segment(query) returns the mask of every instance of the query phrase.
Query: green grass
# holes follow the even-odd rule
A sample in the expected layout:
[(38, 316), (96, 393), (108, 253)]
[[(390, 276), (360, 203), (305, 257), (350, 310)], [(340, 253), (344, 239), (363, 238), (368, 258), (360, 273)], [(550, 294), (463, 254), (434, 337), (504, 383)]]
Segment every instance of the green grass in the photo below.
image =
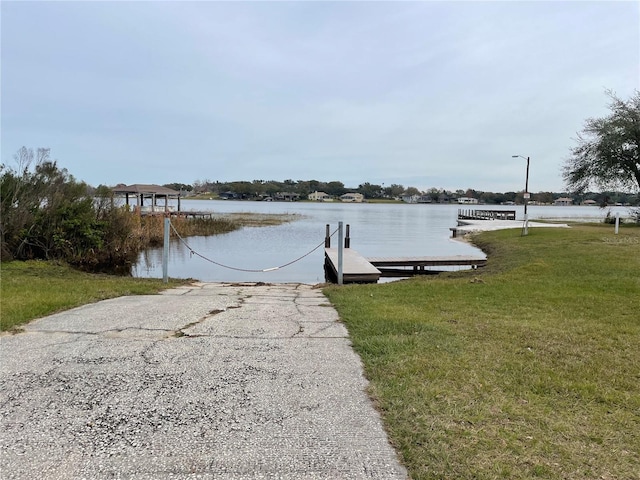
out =
[(624, 227), (616, 237), (611, 226), (593, 225), (562, 229), (531, 229), (524, 238), (517, 229), (483, 233), (473, 240), (490, 255), (487, 267), (475, 271), (382, 284), (329, 287), (324, 289), (345, 323), (370, 381), (370, 394), (379, 407), (392, 443), (396, 446), (413, 479), (489, 479), (493, 478), (604, 479), (640, 479), (640, 227)]
[(144, 279), (84, 273), (73, 269), (65, 265), (41, 261), (13, 262), (2, 263), (0, 267), (0, 331), (12, 330), (33, 319), (88, 303), (124, 295), (153, 294), (170, 287), (186, 283), (189, 281), (170, 279), (168, 285), (157, 279)]

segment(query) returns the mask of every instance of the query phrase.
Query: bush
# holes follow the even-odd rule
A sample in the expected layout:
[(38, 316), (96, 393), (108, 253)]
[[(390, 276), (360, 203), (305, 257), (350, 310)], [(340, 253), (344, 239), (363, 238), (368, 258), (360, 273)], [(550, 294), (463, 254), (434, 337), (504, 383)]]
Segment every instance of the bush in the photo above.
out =
[(95, 198), (92, 190), (86, 183), (80, 182), (50, 159), (50, 149), (39, 148), (36, 152), (23, 146), (14, 157), (18, 166), (15, 170), (4, 165), (0, 166), (0, 231), (2, 260), (52, 259), (63, 260), (71, 264), (91, 270), (109, 270), (120, 267), (128, 267), (137, 257), (142, 245), (134, 234), (134, 215), (122, 208), (115, 206), (109, 189), (103, 188)]
[[(33, 259), (62, 260), (74, 266), (93, 272), (129, 273), (140, 252), (146, 247), (162, 245), (163, 237), (164, 219), (160, 216), (143, 217), (129, 210), (129, 206), (117, 206), (110, 188), (102, 186), (94, 189), (83, 182), (78, 182), (64, 169), (60, 169), (55, 161), (51, 161), (49, 149), (40, 148), (36, 151), (23, 147), (13, 156), (18, 166), (15, 170), (4, 165), (0, 165), (0, 231), (2, 260), (28, 260)], [(180, 236), (217, 234), (231, 231), (239, 227), (237, 223), (223, 219), (192, 219), (176, 218), (172, 222)]]

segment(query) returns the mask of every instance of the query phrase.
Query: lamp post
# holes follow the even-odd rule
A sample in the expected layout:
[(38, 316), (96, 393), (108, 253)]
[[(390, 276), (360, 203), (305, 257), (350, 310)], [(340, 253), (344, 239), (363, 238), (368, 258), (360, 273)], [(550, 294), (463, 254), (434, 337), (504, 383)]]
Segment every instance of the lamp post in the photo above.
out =
[(521, 155), (512, 155), (512, 158), (522, 158), (527, 161), (526, 174), (526, 179), (524, 195), (524, 216), (525, 226), (524, 235), (528, 234), (528, 223), (527, 206), (530, 195), (528, 191), (529, 167), (530, 161), (530, 157), (525, 157)]

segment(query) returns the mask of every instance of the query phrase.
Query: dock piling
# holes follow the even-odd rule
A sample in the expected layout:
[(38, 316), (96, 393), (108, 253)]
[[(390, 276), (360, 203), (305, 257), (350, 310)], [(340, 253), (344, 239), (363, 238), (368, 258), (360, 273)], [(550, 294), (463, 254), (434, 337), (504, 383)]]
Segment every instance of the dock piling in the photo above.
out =
[(163, 243), (162, 267), (163, 273), (163, 283), (168, 283), (168, 269), (169, 247), (170, 225), (170, 219), (168, 215), (165, 215), (164, 220)]
[(338, 243), (338, 268), (337, 277), (338, 285), (343, 285), (343, 223), (341, 220), (338, 225), (338, 236), (339, 234)]

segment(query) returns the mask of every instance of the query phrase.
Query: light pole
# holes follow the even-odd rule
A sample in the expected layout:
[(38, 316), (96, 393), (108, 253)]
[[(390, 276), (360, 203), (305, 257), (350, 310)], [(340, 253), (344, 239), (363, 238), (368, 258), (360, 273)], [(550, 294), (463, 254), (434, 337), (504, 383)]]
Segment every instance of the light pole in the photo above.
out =
[(527, 206), (530, 195), (528, 191), (529, 167), (530, 161), (530, 157), (525, 157), (521, 155), (512, 155), (512, 158), (522, 158), (527, 161), (526, 174), (526, 179), (524, 195), (523, 194), (524, 200), (524, 211), (525, 231), (524, 235), (528, 234), (528, 223)]

